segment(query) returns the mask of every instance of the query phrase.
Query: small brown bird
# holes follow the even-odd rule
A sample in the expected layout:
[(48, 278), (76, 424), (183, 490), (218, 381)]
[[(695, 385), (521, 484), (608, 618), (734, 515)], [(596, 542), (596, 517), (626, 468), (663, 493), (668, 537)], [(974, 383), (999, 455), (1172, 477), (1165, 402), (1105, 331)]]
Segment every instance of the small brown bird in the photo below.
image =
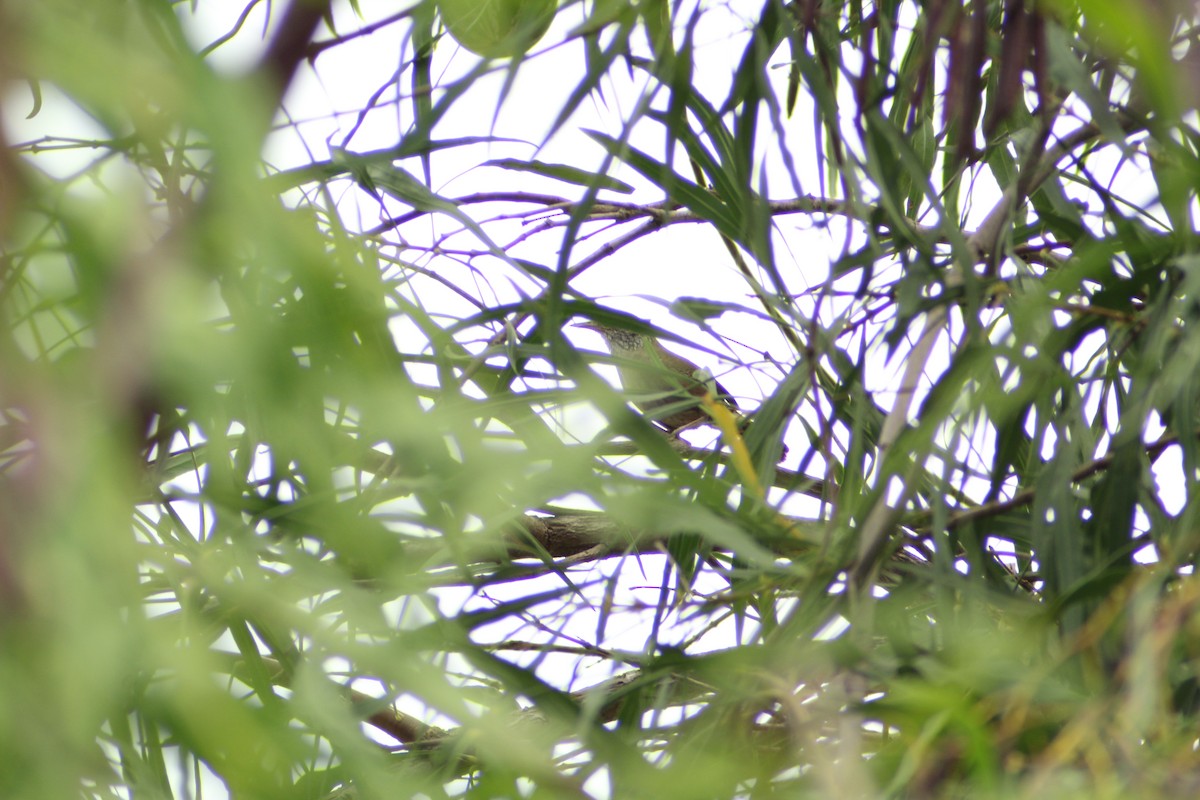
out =
[(684, 428), (712, 421), (698, 401), (710, 392), (740, 418), (742, 414), (736, 402), (727, 390), (716, 381), (711, 372), (666, 349), (653, 337), (595, 322), (589, 321), (574, 325), (600, 333), (609, 350), (617, 360), (615, 364), (624, 390), (630, 395), (631, 402), (648, 417), (672, 434)]

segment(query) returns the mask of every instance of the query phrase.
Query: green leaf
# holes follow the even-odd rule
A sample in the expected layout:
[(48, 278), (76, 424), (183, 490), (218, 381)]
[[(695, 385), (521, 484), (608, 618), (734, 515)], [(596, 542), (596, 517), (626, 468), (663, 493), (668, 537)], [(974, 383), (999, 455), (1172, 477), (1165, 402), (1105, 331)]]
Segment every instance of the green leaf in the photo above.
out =
[(633, 186), (601, 173), (589, 172), (580, 168), (562, 164), (553, 164), (537, 161), (526, 161), (515, 159), (497, 159), (485, 162), (483, 166), (492, 166), (504, 169), (535, 174), (572, 184), (591, 187), (627, 194), (634, 192)]
[(588, 130), (587, 134), (607, 149), (611, 154), (627, 163), (657, 186), (670, 189), (671, 198), (680, 202), (697, 215), (712, 222), (718, 230), (735, 241), (739, 239), (740, 223), (737, 215), (712, 193), (705, 190), (681, 176), (667, 165), (634, 148), (623, 146), (616, 140), (604, 133)]
[(450, 34), (465, 48), (485, 58), (500, 58), (524, 55), (544, 36), (554, 18), (557, 7), (557, 0), (436, 0), (442, 20)]

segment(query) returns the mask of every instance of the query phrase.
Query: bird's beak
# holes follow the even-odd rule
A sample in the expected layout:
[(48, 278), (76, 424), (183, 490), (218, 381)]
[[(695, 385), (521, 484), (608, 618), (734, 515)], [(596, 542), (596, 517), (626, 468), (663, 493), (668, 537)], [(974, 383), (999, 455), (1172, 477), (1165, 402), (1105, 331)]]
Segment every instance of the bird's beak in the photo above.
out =
[(575, 328), (579, 328), (591, 330), (595, 331), (599, 331), (599, 327), (596, 323), (589, 321), (586, 321), (573, 324), (569, 327)]

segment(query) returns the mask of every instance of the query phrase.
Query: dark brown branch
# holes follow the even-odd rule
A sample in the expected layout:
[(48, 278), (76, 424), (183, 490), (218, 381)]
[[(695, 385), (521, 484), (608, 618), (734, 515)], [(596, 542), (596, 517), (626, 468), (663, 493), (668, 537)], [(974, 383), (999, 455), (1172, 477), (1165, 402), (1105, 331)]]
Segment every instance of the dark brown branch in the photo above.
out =
[(330, 0), (294, 0), (289, 5), (276, 33), (259, 66), (259, 72), (269, 78), (275, 94), (271, 108), (278, 107), (299, 66), (306, 58), (309, 45), (321, 20), (330, 13)]
[[(996, 516), (1019, 507), (1032, 503), (1036, 495), (1036, 489), (1030, 488), (1015, 493), (1013, 497), (1007, 500), (993, 502), (971, 509), (952, 514), (947, 521), (946, 528), (950, 530), (959, 528), (976, 520)], [(1079, 483), (1111, 466), (1114, 456), (1108, 454), (1083, 465), (1072, 473), (1071, 483)], [(1180, 438), (1176, 433), (1162, 437), (1146, 447), (1145, 453), (1149, 459), (1154, 460), (1168, 448), (1178, 443)], [(1200, 430), (1193, 435), (1200, 436)]]
[[(1028, 166), (1022, 173), (1022, 179), (1013, 182), (1006, 188), (1003, 196), (976, 230), (968, 236), (968, 244), (975, 251), (973, 255), (978, 261), (991, 258), (1006, 224), (1020, 199), (1033, 192), (1055, 173), (1059, 161), (1068, 156), (1078, 147), (1095, 139), (1101, 135), (1101, 128), (1096, 123), (1089, 123), (1058, 139), (1040, 155), (1036, 164)], [(1117, 118), (1119, 126), (1128, 134), (1145, 126), (1143, 121), (1126, 114), (1119, 114)]]
[[(587, 205), (587, 217), (589, 221), (630, 221), (642, 218), (650, 218), (655, 222), (654, 229), (669, 224), (709, 222), (708, 219), (675, 204), (663, 202), (640, 204), (603, 201)], [(766, 202), (765, 207), (772, 216), (800, 213), (833, 215), (856, 219), (865, 224), (887, 223), (874, 205), (855, 204), (842, 200), (808, 196)], [(530, 214), (543, 213), (547, 210), (569, 213), (579, 208), (578, 202), (560, 196), (523, 192), (483, 192), (449, 199), (458, 206), (498, 203), (530, 204), (541, 207)], [(378, 235), (431, 213), (423, 210), (415, 210), (386, 220), (363, 234)], [(916, 235), (924, 237), (937, 236), (940, 229), (908, 220), (910, 230)]]
[[(458, 757), (460, 752), (456, 745), (458, 732), (430, 725), (389, 705), (385, 708), (367, 713), (364, 719), (367, 723), (401, 743), (409, 750), (432, 751), (448, 744), (454, 747), (453, 753)], [(605, 698), (596, 715), (596, 720), (603, 723), (614, 721), (621, 710), (623, 692), (632, 684), (647, 677), (641, 669), (633, 669), (590, 687), (570, 693), (569, 697), (580, 707), (598, 694)], [(681, 680), (674, 674), (660, 670), (654, 676), (656, 682), (671, 687), (668, 695), (656, 695), (662, 703), (679, 704), (710, 693), (712, 688), (693, 681)], [(291, 681), (289, 672), (274, 658), (264, 656), (260, 659), (269, 672), (269, 680), (273, 685), (288, 687)], [(347, 687), (341, 687), (352, 704), (361, 709), (377, 708), (385, 700)], [(217, 653), (225, 661), (231, 674), (241, 680), (250, 681), (247, 664), (238, 653)], [(537, 707), (525, 709), (514, 715), (513, 727), (544, 722), (545, 718)], [(465, 770), (471, 768), (470, 758), (460, 762)]]

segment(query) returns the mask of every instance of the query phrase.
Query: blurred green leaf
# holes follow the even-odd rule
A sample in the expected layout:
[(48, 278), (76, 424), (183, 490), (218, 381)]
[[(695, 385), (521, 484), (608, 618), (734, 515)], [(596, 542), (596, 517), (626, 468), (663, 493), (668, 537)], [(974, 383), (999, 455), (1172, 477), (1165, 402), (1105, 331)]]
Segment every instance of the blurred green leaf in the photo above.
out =
[[(0, 157), (0, 731), (2, 797), (758, 797), (1191, 797), (1197, 662), (1196, 513), (1200, 270), (1196, 269), (1195, 9), (1173, 3), (1139, 15), (1120, 3), (623, 3), (474, 3), (429, 0), (372, 15), (366, 4), (175, 4), (48, 1), (0, 9), (0, 45), (9, 72), (34, 87), (33, 110), (6, 108)], [(610, 358), (570, 322), (608, 323), (708, 367), (753, 411), (741, 435), (751, 463), (708, 423), (670, 432), (633, 407)], [(531, 190), (550, 178), (562, 197)]]

